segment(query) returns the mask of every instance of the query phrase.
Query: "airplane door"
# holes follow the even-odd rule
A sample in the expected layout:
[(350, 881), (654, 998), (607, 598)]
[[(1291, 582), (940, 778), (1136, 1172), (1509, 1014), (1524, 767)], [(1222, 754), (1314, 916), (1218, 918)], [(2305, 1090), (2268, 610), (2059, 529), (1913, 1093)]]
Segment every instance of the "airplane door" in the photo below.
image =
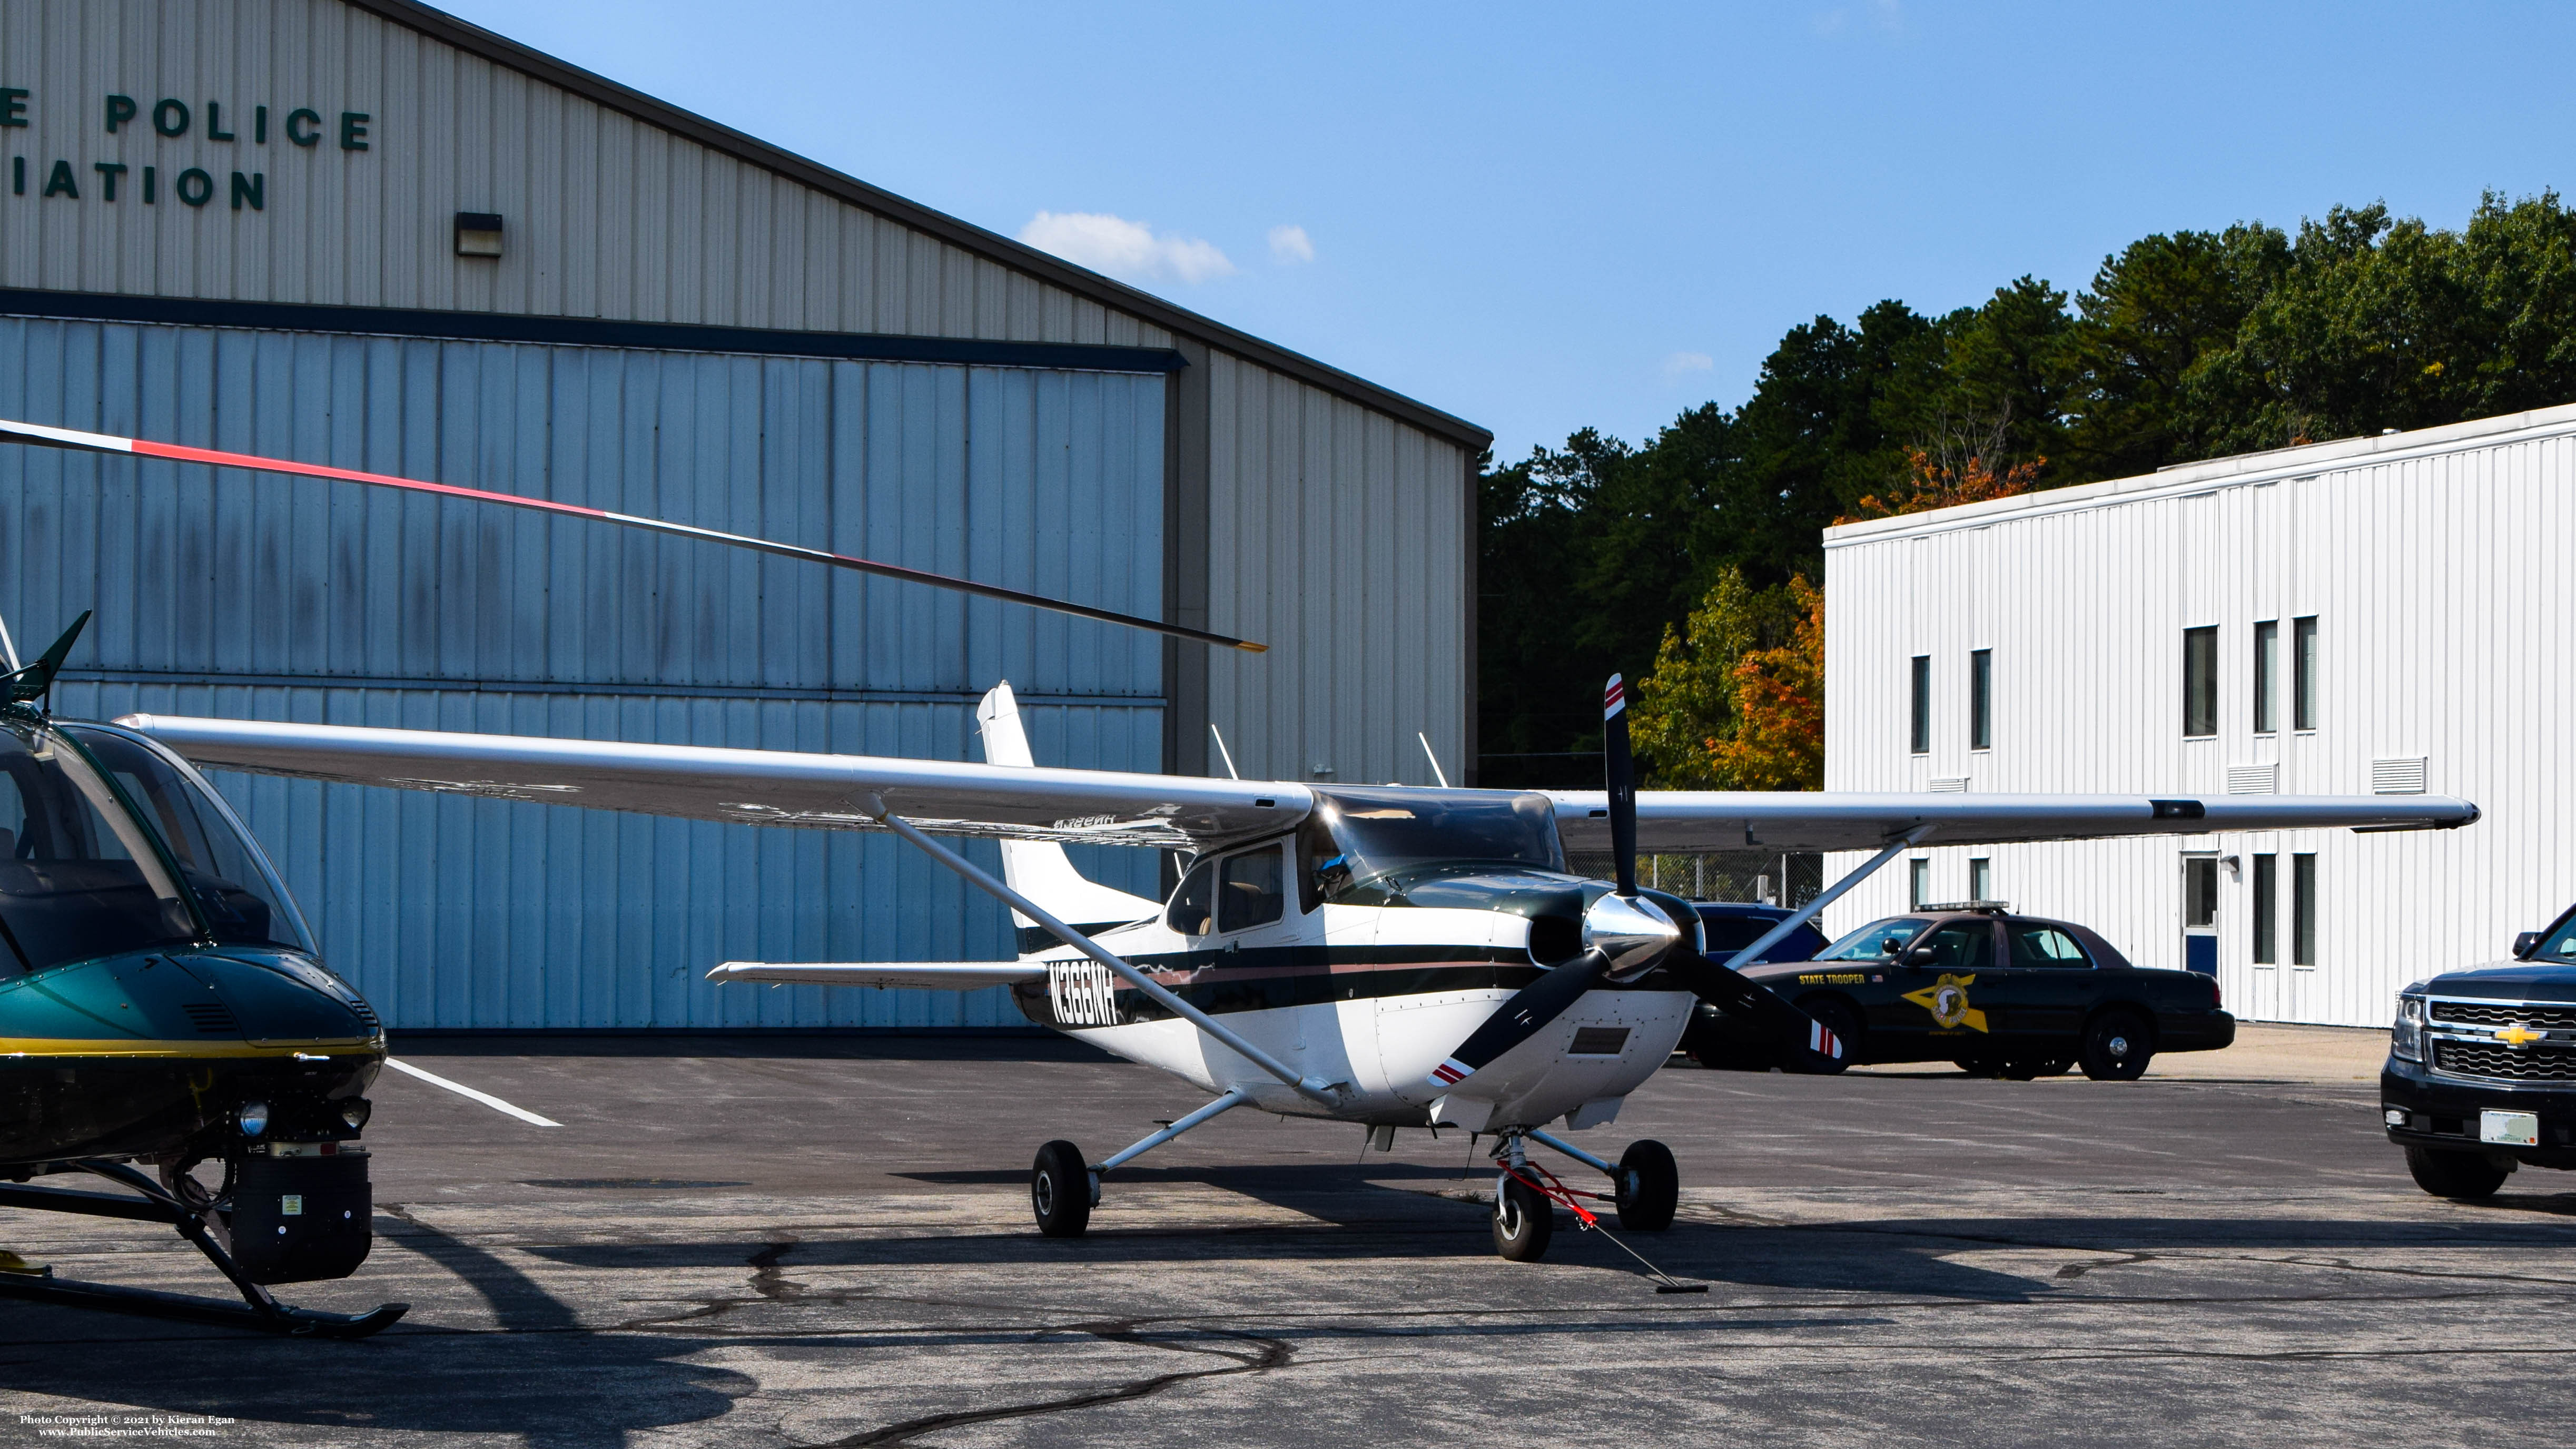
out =
[(2218, 856), (2213, 853), (2191, 853), (2183, 855), (2183, 903), (2182, 920), (2184, 969), (2214, 978), (2218, 962)]

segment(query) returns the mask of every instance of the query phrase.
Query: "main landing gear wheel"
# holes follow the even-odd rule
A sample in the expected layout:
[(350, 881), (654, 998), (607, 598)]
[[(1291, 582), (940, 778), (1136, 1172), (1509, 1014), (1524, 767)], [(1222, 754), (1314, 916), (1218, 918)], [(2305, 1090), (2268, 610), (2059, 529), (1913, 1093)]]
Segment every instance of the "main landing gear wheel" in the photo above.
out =
[(2480, 1200), (2495, 1194), (2511, 1170), (2497, 1165), (2486, 1154), (2432, 1149), (2409, 1145), (2404, 1149), (2409, 1172), (2420, 1187), (2430, 1194), (2456, 1200)]
[(2078, 1061), (2086, 1077), (2099, 1081), (2132, 1081), (2143, 1075), (2153, 1054), (2153, 1025), (2135, 1010), (2116, 1008), (2097, 1015), (2084, 1027)]
[(1057, 1140), (1044, 1144), (1036, 1154), (1031, 1177), (1031, 1203), (1042, 1236), (1064, 1239), (1084, 1235), (1096, 1196), (1095, 1181), (1079, 1148), (1067, 1141)]
[(1535, 1188), (1517, 1178), (1506, 1175), (1500, 1182), (1492, 1222), (1492, 1236), (1497, 1253), (1508, 1261), (1535, 1262), (1544, 1257), (1552, 1238), (1554, 1227), (1553, 1204)]
[(1674, 1156), (1664, 1144), (1650, 1139), (1631, 1144), (1623, 1155), (1615, 1179), (1614, 1199), (1621, 1229), (1636, 1232), (1661, 1232), (1670, 1226), (1675, 1216), (1678, 1199), (1678, 1171)]

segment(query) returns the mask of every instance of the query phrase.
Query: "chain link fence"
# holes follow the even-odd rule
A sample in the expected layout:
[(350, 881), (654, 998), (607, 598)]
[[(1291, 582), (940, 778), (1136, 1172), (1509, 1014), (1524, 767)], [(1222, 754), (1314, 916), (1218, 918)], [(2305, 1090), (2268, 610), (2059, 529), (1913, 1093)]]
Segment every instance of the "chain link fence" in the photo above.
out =
[[(1696, 854), (1641, 855), (1638, 862), (1639, 883), (1650, 888), (1669, 891), (1689, 899), (1775, 904), (1795, 908), (1815, 898), (1823, 889), (1823, 862), (1821, 854), (1772, 852), (1752, 849)], [(1615, 863), (1611, 852), (1569, 852), (1569, 863), (1574, 873), (1605, 880), (1615, 877)]]

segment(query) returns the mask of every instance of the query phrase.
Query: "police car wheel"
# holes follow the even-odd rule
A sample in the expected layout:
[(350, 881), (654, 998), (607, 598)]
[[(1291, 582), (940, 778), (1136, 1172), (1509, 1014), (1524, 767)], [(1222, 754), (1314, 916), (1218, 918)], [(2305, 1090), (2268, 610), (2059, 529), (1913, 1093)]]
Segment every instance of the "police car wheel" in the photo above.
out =
[(2142, 1076), (2153, 1054), (2152, 1024), (2132, 1009), (2118, 1008), (2099, 1014), (2085, 1026), (2078, 1061), (2087, 1078), (2099, 1081), (2131, 1081)]
[(1659, 1232), (1668, 1229), (1675, 1217), (1678, 1198), (1678, 1168), (1672, 1153), (1663, 1143), (1649, 1139), (1631, 1144), (1623, 1155), (1616, 1174), (1614, 1196), (1620, 1228), (1634, 1232)]
[(1492, 1234), (1496, 1252), (1505, 1259), (1518, 1262), (1533, 1262), (1545, 1257), (1554, 1229), (1553, 1204), (1534, 1188), (1516, 1178), (1506, 1177), (1501, 1182), (1492, 1219)]
[(2407, 1165), (2414, 1180), (2426, 1193), (2456, 1200), (2478, 1200), (2494, 1195), (2511, 1171), (2498, 1165), (2484, 1153), (2448, 1151), (2409, 1145), (2405, 1149)]
[(1040, 1147), (1033, 1165), (1031, 1181), (1031, 1204), (1042, 1236), (1054, 1238), (1078, 1237), (1085, 1233), (1094, 1199), (1094, 1184), (1089, 1168), (1077, 1145), (1058, 1139)]
[(2024, 1082), (2034, 1080), (2043, 1074), (2048, 1063), (2040, 1060), (2024, 1058), (2013, 1058), (2003, 1062), (1999, 1075), (2006, 1080)]
[(1954, 1065), (1967, 1075), (1976, 1078), (1993, 1078), (2004, 1074), (2006, 1065), (2001, 1058), (1988, 1056), (1954, 1058)]

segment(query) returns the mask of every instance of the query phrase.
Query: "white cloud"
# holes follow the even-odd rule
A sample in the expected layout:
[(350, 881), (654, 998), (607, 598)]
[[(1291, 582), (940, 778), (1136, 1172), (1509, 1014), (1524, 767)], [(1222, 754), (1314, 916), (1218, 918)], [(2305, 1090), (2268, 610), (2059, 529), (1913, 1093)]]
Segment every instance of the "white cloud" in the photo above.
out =
[(1713, 358), (1708, 354), (1692, 352), (1675, 352), (1666, 356), (1662, 365), (1664, 374), (1677, 377), (1687, 373), (1709, 371), (1713, 369)]
[(1268, 233), (1269, 248), (1274, 261), (1283, 264), (1297, 264), (1314, 261), (1315, 253), (1311, 240), (1302, 226), (1290, 224), (1272, 227)]
[(1218, 247), (1202, 240), (1156, 233), (1151, 224), (1099, 213), (1055, 213), (1040, 210), (1019, 232), (1018, 240), (1085, 267), (1128, 280), (1176, 280), (1187, 285), (1234, 274), (1237, 268)]

